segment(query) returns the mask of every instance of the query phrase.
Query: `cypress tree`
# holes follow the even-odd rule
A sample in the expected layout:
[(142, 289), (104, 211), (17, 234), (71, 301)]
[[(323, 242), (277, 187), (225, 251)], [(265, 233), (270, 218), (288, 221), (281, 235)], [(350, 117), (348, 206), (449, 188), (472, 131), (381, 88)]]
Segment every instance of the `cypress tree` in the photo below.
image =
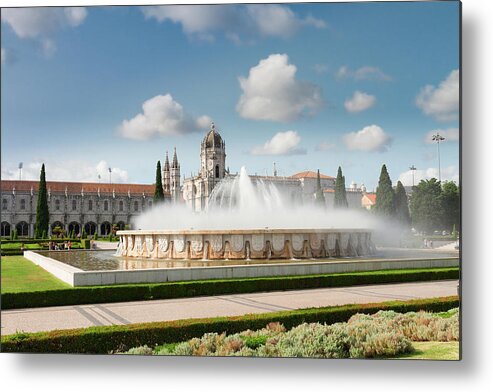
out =
[(49, 221), (49, 211), (48, 207), (47, 194), (45, 172), (45, 166), (46, 165), (42, 164), (38, 193), (35, 229), (35, 238), (42, 238), (44, 233), (48, 233)]
[(374, 207), (376, 213), (382, 217), (391, 218), (395, 217), (395, 196), (391, 180), (387, 171), (385, 163), (382, 167), (378, 185), (376, 192), (376, 203)]
[(342, 174), (342, 170), (340, 166), (339, 166), (335, 185), (334, 206), (334, 208), (347, 208), (348, 204), (346, 194), (345, 178)]
[(160, 162), (158, 159), (156, 170), (156, 180), (154, 196), (154, 203), (162, 202), (164, 199), (164, 194), (162, 181), (161, 166)]
[(395, 202), (396, 218), (398, 222), (406, 227), (409, 227), (411, 222), (407, 195), (403, 185), (402, 185), (401, 181), (398, 181), (395, 192)]
[(320, 177), (320, 173), (318, 169), (317, 172), (317, 183), (315, 195), (315, 204), (320, 207), (325, 208), (325, 199), (321, 185)]

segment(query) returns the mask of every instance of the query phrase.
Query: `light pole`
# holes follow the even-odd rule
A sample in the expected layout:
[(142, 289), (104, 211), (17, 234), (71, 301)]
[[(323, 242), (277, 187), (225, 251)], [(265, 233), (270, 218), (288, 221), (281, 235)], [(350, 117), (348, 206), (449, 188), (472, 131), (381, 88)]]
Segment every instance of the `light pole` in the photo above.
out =
[(109, 182), (111, 185), (111, 175), (112, 171), (111, 167), (108, 168), (109, 174)]
[(18, 166), (19, 172), (19, 180), (22, 180), (22, 174), (23, 162), (20, 162)]
[(410, 167), (409, 168), (412, 172), (412, 186), (414, 189), (415, 181), (415, 171), (418, 169), (413, 165)]
[(439, 179), (440, 184), (441, 182), (441, 175), (440, 158), (440, 147), (439, 149), (440, 141), (442, 141), (446, 139), (437, 132), (436, 134), (432, 136), (432, 140), (437, 142), (438, 160)]

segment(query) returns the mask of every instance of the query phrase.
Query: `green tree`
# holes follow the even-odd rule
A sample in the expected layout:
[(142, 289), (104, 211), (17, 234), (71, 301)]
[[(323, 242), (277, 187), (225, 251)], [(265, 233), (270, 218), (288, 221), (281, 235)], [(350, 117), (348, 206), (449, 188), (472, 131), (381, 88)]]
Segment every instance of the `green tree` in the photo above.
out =
[(347, 208), (348, 206), (347, 198), (346, 193), (345, 178), (342, 174), (342, 170), (340, 166), (339, 165), (338, 169), (335, 186), (334, 203), (334, 208)]
[(441, 199), (441, 188), (440, 183), (437, 179), (433, 178), (429, 180), (421, 180), (419, 184), (415, 187), (411, 198), (410, 209), (413, 227), (419, 231), (426, 233), (431, 233), (435, 230), (440, 229), (443, 221), (443, 211)]
[(317, 172), (317, 182), (315, 196), (315, 204), (320, 207), (325, 208), (325, 199), (321, 185), (320, 177), (320, 173), (318, 169)]
[(43, 232), (48, 232), (49, 222), (49, 212), (48, 205), (46, 184), (45, 171), (45, 166), (43, 163), (42, 165), (39, 184), (38, 191), (37, 208), (36, 212), (35, 233), (35, 238), (43, 238)]
[(406, 227), (409, 228), (411, 222), (409, 210), (408, 198), (404, 187), (400, 180), (399, 182), (398, 180), (395, 192), (395, 215), (397, 222)]
[(162, 180), (161, 166), (160, 161), (157, 162), (156, 171), (156, 179), (154, 197), (154, 203), (158, 203), (164, 201), (164, 194)]
[(460, 192), (459, 187), (454, 183), (456, 182), (448, 181), (442, 184), (441, 201), (442, 206), (443, 210), (443, 214), (442, 221), (443, 229), (451, 231), (455, 228), (459, 227), (460, 221)]
[(385, 164), (383, 164), (381, 170), (380, 176), (376, 193), (376, 202), (374, 208), (373, 208), (378, 215), (387, 218), (391, 218), (395, 217), (395, 196), (394, 191), (392, 187), (392, 183)]

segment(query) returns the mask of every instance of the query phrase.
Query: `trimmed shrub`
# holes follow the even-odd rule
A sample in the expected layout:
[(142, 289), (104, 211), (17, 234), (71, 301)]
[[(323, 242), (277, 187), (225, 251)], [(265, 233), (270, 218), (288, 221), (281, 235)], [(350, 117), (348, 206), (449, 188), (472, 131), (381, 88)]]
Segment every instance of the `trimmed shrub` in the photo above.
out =
[(90, 249), (90, 240), (88, 239), (81, 239), (80, 243), (81, 245), (81, 249)]
[(60, 330), (36, 333), (20, 333), (6, 336), (2, 336), (2, 352), (73, 353), (105, 353), (128, 350), (133, 347), (145, 346), (154, 347), (165, 343), (182, 342), (202, 336), (207, 333), (226, 334), (234, 334), (250, 329), (254, 330), (262, 328), (269, 323), (280, 323), (289, 329), (304, 323), (321, 323), (330, 324), (347, 321), (350, 317), (358, 313), (372, 314), (380, 310), (393, 310), (400, 313), (423, 310), (433, 312), (441, 312), (459, 306), (459, 300), (456, 296), (420, 300), (402, 301), (394, 301), (383, 303), (305, 309), (301, 310), (259, 314), (251, 314), (242, 316), (184, 320), (125, 325), (118, 325), (68, 330)]
[[(1, 295), (2, 308), (6, 309), (85, 304), (161, 299), (182, 298), (201, 296), (269, 291), (290, 290), (327, 287), (337, 287), (370, 284), (455, 279), (459, 278), (459, 268), (439, 268), (437, 269), (409, 270), (390, 270), (324, 275), (278, 277), (266, 278), (256, 278), (175, 282), (152, 284), (145, 284), (79, 287), (62, 290), (50, 290), (33, 292), (5, 293)], [(90, 240), (81, 240), (81, 247), (89, 246)]]

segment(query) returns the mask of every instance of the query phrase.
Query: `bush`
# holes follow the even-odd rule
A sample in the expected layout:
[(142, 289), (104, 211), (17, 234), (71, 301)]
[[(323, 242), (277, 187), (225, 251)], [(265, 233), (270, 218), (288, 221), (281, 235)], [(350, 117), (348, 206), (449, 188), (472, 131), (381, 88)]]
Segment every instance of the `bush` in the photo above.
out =
[(81, 245), (81, 249), (90, 249), (90, 240), (88, 239), (81, 239), (80, 243)]
[(94, 240), (98, 240), (98, 235), (96, 232), (93, 237)]
[(259, 329), (269, 323), (280, 323), (289, 329), (304, 323), (321, 323), (330, 324), (346, 321), (356, 313), (374, 313), (380, 310), (393, 310), (397, 312), (406, 312), (424, 310), (434, 312), (442, 312), (459, 305), (458, 297), (445, 297), (420, 300), (404, 301), (394, 301), (384, 303), (317, 308), (231, 317), (223, 317), (204, 319), (193, 319), (165, 322), (160, 322), (126, 325), (118, 325), (68, 330), (61, 330), (31, 334), (23, 333), (6, 336), (2, 336), (2, 352), (73, 353), (104, 353), (127, 350), (132, 347), (136, 347), (146, 345), (150, 347), (165, 343), (183, 342), (193, 338), (202, 336), (207, 333), (228, 334), (233, 334), (250, 329), (254, 330)]
[[(324, 275), (234, 279), (175, 282), (153, 284), (119, 285), (107, 286), (79, 287), (63, 290), (51, 290), (35, 292), (3, 293), (1, 297), (2, 309), (8, 309), (34, 307), (71, 305), (95, 303), (101, 303), (159, 299), (182, 298), (199, 296), (286, 290), (328, 287), (339, 287), (366, 284), (421, 281), (459, 278), (459, 268), (438, 268), (419, 270), (390, 270)], [(90, 240), (81, 240), (81, 247), (86, 250), (90, 245)]]

